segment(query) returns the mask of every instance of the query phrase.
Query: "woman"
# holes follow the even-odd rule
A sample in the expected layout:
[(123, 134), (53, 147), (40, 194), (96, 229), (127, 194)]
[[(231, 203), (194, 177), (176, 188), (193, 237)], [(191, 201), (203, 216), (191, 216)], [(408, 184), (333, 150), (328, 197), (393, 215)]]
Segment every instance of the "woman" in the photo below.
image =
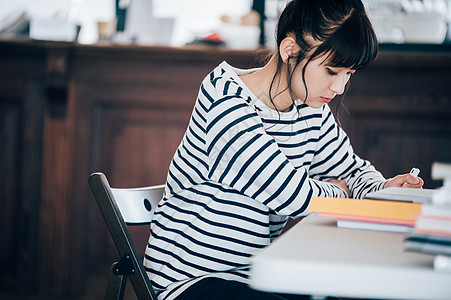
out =
[(377, 52), (376, 37), (360, 0), (294, 0), (289, 2), (279, 18), (277, 29), (277, 51), (268, 63), (260, 69), (239, 70), (223, 62), (206, 77), (202, 83), (187, 131), (170, 165), (165, 194), (155, 214), (144, 262), (153, 285), (160, 292), (159, 297), (164, 299), (285, 299), (279, 295), (254, 291), (246, 285), (250, 259), (279, 235), (289, 217), (297, 218), (308, 213), (309, 200), (314, 196), (363, 198), (366, 193), (391, 186), (422, 187), (422, 180), (405, 173), (387, 181), (368, 161), (360, 158), (354, 153), (346, 135), (336, 123), (327, 104), (337, 95), (342, 94), (352, 74), (375, 59)]

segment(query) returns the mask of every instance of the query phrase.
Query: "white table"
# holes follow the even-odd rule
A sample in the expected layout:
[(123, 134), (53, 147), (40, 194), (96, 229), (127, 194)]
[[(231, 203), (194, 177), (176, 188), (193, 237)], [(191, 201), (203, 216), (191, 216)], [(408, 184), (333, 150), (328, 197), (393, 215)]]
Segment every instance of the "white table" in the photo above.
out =
[(337, 228), (335, 220), (312, 214), (301, 221), (280, 237), (254, 258), (251, 271), (250, 284), (255, 289), (280, 293), (307, 294), (321, 296), (331, 296), (382, 299), (442, 299), (451, 300), (451, 273), (443, 273), (432, 270), (434, 255), (409, 252), (404, 252), (403, 248), (404, 234), (387, 232)]

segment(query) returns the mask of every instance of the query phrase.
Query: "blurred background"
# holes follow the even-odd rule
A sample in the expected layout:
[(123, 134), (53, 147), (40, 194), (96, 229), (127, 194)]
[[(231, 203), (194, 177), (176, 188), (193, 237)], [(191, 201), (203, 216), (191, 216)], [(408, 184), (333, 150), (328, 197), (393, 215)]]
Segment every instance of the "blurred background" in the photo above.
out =
[[(164, 183), (170, 161), (186, 129), (201, 81), (214, 68), (224, 60), (239, 68), (262, 67), (274, 50), (274, 33), (277, 16), (286, 4), (286, 0), (58, 0), (0, 0), (0, 241), (0, 299), (102, 299), (111, 263), (119, 258), (88, 186), (88, 177), (93, 172), (104, 171), (113, 187), (131, 187)], [(345, 97), (339, 97), (330, 103), (331, 109), (350, 138), (356, 154), (372, 162), (387, 178), (418, 168), (427, 188), (438, 188), (442, 183), (431, 178), (431, 165), (434, 161), (451, 162), (451, 1), (439, 0), (365, 1), (365, 6), (378, 36), (380, 51), (377, 60), (364, 70), (359, 70), (348, 85)], [(133, 232), (143, 253), (148, 234), (147, 230)], [(129, 289), (126, 299), (135, 299)]]
[[(180, 46), (219, 32), (219, 38), (227, 40), (233, 48), (251, 48), (248, 38), (255, 42), (256, 31), (263, 29), (264, 42), (262, 46), (273, 47), (273, 36), (276, 18), (287, 0), (270, 0), (262, 1), (242, 0), (232, 0), (228, 2), (201, 0), (192, 1), (172, 0), (64, 0), (60, 1), (44, 0), (18, 0), (14, 1), (0, 0), (0, 35), (28, 35), (32, 38), (56, 40), (75, 40), (84, 44), (96, 43), (106, 35), (114, 43), (163, 44), (173, 46)], [(374, 25), (381, 43), (441, 43), (449, 41), (447, 31), (451, 18), (451, 5), (449, 0), (400, 0), (396, 1), (378, 0), (365, 0), (364, 4)], [(253, 16), (251, 10), (256, 11), (257, 15)], [(255, 25), (257, 30), (248, 27)], [(260, 26), (260, 16), (262, 21)]]

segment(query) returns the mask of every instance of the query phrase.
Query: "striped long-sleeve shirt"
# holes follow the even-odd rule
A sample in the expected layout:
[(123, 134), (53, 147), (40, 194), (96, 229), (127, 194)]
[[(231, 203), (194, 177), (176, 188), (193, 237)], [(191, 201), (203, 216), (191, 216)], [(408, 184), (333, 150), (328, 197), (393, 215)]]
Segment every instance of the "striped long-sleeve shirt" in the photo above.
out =
[(307, 213), (311, 196), (346, 197), (344, 189), (325, 181), (330, 178), (345, 180), (353, 198), (361, 198), (367, 193), (381, 188), (386, 180), (369, 162), (360, 158), (354, 153), (347, 136), (337, 124), (327, 105), (316, 109), (300, 103), (289, 112), (278, 112), (266, 106), (246, 86), (238, 76), (254, 70), (239, 70), (223, 62), (206, 77), (202, 83), (187, 130), (172, 160), (168, 173), (165, 195), (155, 213), (148, 245), (146, 249), (144, 264), (153, 285), (157, 290), (161, 290), (160, 298), (172, 299), (192, 283), (207, 276), (213, 276), (246, 282), (248, 269), (251, 257), (273, 241), (280, 233), (289, 216), (295, 218)]

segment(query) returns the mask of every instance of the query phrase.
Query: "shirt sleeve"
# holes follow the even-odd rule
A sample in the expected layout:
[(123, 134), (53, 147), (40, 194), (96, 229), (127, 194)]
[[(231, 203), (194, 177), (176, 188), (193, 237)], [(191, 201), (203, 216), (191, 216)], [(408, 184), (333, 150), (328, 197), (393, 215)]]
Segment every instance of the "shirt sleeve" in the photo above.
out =
[(249, 105), (248, 100), (229, 93), (224, 96), (210, 95), (211, 99), (217, 98), (211, 104), (207, 113), (206, 142), (209, 170), (208, 175), (210, 179), (229, 186), (258, 201), (277, 213), (294, 217), (300, 216), (307, 208), (312, 196), (320, 196), (343, 197), (343, 190), (336, 185), (327, 183), (318, 184), (318, 182), (309, 178), (309, 174), (305, 168), (295, 168), (282, 152), (273, 137), (266, 133), (260, 119), (253, 108)]
[(380, 172), (378, 172), (370, 162), (361, 158), (355, 154), (349, 140), (348, 136), (336, 122), (332, 113), (326, 104), (323, 110), (323, 121), (321, 125), (321, 132), (310, 170), (310, 176), (321, 181), (331, 178), (345, 180), (352, 198), (362, 198), (369, 192), (378, 190), (382, 188), (386, 181)]

